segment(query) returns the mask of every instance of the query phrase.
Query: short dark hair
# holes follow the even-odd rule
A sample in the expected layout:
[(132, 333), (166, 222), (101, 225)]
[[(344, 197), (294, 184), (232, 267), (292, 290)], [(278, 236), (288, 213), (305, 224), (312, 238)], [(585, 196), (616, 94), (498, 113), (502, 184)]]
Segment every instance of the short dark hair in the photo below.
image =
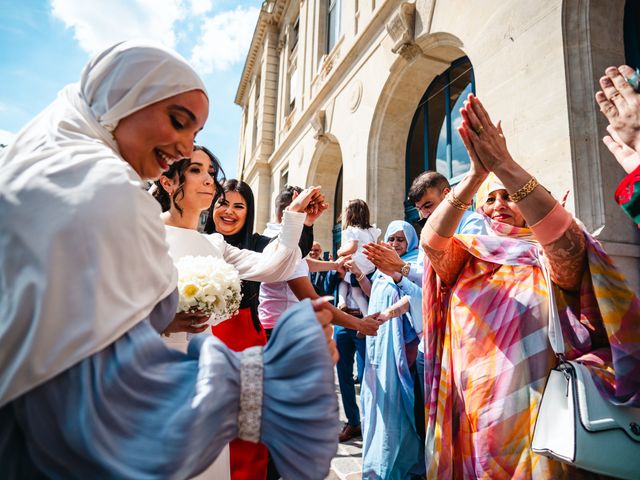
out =
[[(153, 195), (160, 204), (163, 212), (168, 211), (173, 203), (180, 215), (184, 212), (178, 202), (184, 197), (184, 193), (183, 189), (185, 180), (184, 174), (191, 162), (191, 158), (186, 158), (175, 162), (161, 175), (171, 179), (178, 178), (178, 187), (171, 197), (161, 184), (158, 179), (155, 183), (156, 187), (153, 193)], [(198, 145), (194, 145), (194, 151), (203, 151), (210, 159), (214, 173), (213, 178), (215, 190), (212, 206), (216, 201), (223, 192), (219, 177), (224, 181), (224, 173), (219, 160), (210, 150), (203, 146)]]
[(275, 203), (276, 215), (278, 219), (281, 219), (284, 211), (292, 202), (294, 193), (296, 192), (299, 194), (304, 190), (300, 187), (294, 186), (288, 186), (276, 196)]
[(370, 223), (370, 212), (367, 203), (361, 199), (353, 199), (349, 201), (345, 210), (345, 217), (344, 219), (345, 227), (351, 226), (363, 229), (367, 229), (373, 227)]
[(446, 188), (450, 188), (450, 184), (445, 176), (435, 171), (425, 171), (415, 178), (412, 183), (408, 193), (408, 199), (415, 204), (421, 199), (429, 188), (438, 188), (441, 193)]

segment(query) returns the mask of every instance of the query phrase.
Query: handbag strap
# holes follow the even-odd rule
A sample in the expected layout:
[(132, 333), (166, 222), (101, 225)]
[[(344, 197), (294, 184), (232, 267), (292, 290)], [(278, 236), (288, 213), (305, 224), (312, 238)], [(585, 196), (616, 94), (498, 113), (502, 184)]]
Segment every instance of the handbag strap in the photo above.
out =
[(548, 333), (549, 341), (553, 350), (557, 356), (563, 356), (565, 352), (565, 348), (562, 330), (561, 328), (560, 319), (555, 299), (555, 295), (552, 281), (551, 280), (550, 272), (547, 266), (543, 254), (540, 257), (540, 265), (546, 281), (548, 290), (548, 310), (549, 316)]

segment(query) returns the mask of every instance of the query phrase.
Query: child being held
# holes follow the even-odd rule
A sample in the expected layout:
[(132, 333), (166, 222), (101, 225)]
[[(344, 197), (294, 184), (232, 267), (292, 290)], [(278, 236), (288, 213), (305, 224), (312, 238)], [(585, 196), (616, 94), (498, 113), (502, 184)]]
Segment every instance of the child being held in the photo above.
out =
[[(376, 243), (382, 231), (370, 223), (370, 214), (366, 201), (359, 199), (349, 201), (344, 213), (344, 224), (345, 228), (342, 232), (342, 241), (338, 254), (341, 258), (350, 255), (362, 274), (369, 276), (374, 272), (375, 268), (372, 262), (367, 259), (363, 252), (363, 246), (368, 243)], [(367, 315), (368, 305), (368, 299), (359, 286), (358, 280), (352, 273), (348, 272), (340, 283), (338, 289), (338, 308), (344, 309), (347, 305), (347, 298), (350, 294), (363, 315)]]

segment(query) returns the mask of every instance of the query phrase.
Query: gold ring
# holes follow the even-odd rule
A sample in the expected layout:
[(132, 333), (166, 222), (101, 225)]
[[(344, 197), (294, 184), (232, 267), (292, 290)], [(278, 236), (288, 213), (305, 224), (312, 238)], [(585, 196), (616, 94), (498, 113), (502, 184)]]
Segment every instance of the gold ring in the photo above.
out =
[(476, 130), (475, 128), (475, 132), (477, 135), (481, 135), (484, 129), (484, 128), (481, 124)]
[(618, 91), (616, 91), (609, 99), (610, 101), (614, 99), (615, 97), (620, 96), (620, 92)]

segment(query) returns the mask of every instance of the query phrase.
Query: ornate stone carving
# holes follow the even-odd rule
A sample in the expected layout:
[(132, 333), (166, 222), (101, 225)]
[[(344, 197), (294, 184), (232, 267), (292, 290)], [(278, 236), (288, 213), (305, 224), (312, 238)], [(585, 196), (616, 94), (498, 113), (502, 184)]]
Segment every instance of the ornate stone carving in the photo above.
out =
[(421, 51), (420, 47), (415, 42), (415, 4), (408, 2), (402, 2), (396, 11), (386, 25), (386, 29), (394, 43), (391, 51), (400, 55), (406, 59), (410, 60), (417, 56)]
[(326, 122), (326, 114), (325, 110), (318, 110), (312, 117), (310, 121), (311, 125), (315, 131), (314, 138), (317, 140), (322, 140), (326, 138), (325, 134)]

